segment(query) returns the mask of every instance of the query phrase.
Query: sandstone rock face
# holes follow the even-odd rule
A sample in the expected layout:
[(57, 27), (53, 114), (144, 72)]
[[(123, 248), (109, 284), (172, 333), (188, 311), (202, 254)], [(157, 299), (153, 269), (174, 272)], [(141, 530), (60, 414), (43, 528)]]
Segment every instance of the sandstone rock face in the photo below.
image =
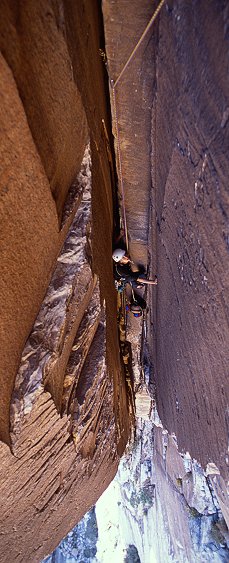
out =
[(22, 349), (44, 295), (50, 276), (52, 266), (59, 243), (58, 222), (55, 206), (50, 191), (49, 184), (31, 135), (21, 101), (11, 72), (5, 61), (1, 57), (1, 106), (0, 110), (1, 128), (1, 190), (0, 213), (1, 235), (1, 290), (0, 294), (1, 310), (1, 381), (0, 436), (5, 441), (9, 441), (9, 405), (14, 379), (19, 362)]
[[(103, 437), (106, 430), (109, 432), (109, 449), (104, 439), (100, 441), (100, 445), (96, 444), (96, 456), (88, 455), (89, 449), (87, 443), (87, 448), (77, 453), (69, 431), (69, 422), (67, 416), (62, 417), (58, 414), (53, 401), (49, 393), (43, 393), (38, 399), (29, 417), (26, 417), (17, 445), (17, 450), (13, 456), (6, 445), (1, 446), (1, 561), (5, 561), (8, 553), (11, 561), (39, 561), (52, 550), (83, 515), (95, 502), (115, 474), (117, 468), (115, 427), (111, 419), (112, 408), (109, 402), (112, 398), (111, 389), (105, 395), (105, 400), (101, 408), (101, 419), (104, 423), (103, 428), (98, 427)], [(112, 455), (110, 448), (114, 447)], [(103, 468), (98, 469), (101, 463)]]
[[(129, 425), (125, 382), (120, 362), (111, 257), (113, 219), (112, 170), (107, 107), (104, 91), (104, 71), (100, 55), (100, 15), (97, 5), (73, 3), (28, 1), (22, 4), (3, 2), (1, 25), (1, 134), (1, 186), (0, 191), (1, 241), (1, 392), (0, 449), (1, 549), (0, 560), (23, 561), (39, 561), (54, 549), (62, 538), (95, 502), (113, 477), (128, 437)], [(89, 130), (91, 139), (90, 148), (88, 144)]]
[[(158, 17), (117, 85), (116, 97), (125, 201), (130, 251), (137, 262), (147, 262), (147, 243), (151, 261), (149, 268), (153, 274), (157, 268), (159, 286), (148, 291), (150, 310), (147, 319), (147, 345), (156, 384), (159, 413), (165, 428), (177, 435), (179, 448), (189, 452), (206, 467), (208, 461), (214, 461), (225, 477), (227, 473), (227, 454), (228, 384), (226, 380), (228, 357), (228, 324), (226, 315), (228, 295), (228, 192), (227, 188), (229, 139), (228, 134), (228, 50), (226, 41), (228, 30), (228, 5), (223, 2), (193, 3), (177, 1), (165, 3)], [(138, 2), (108, 2), (104, 0), (103, 7), (109, 75), (115, 82), (142, 34), (155, 8), (150, 1)], [(114, 122), (114, 132), (117, 147), (117, 124)]]
[[(164, 10), (160, 22), (160, 39), (157, 63), (157, 93), (153, 113), (152, 145), (155, 138), (152, 165), (154, 172), (154, 187), (157, 224), (157, 248), (156, 253), (160, 283), (158, 287), (156, 321), (156, 363), (159, 413), (168, 429), (176, 433), (180, 449), (186, 449), (205, 466), (213, 460), (226, 478), (227, 472), (227, 452), (228, 430), (227, 426), (228, 384), (226, 377), (228, 361), (228, 324), (227, 317), (228, 283), (228, 196), (227, 181), (229, 170), (227, 156), (229, 145), (229, 132), (226, 114), (228, 103), (228, 89), (226, 32), (228, 23), (228, 6), (219, 2), (209, 2), (207, 6), (197, 3), (193, 6), (176, 2), (171, 9)], [(170, 147), (164, 159), (164, 147)]]
[(44, 0), (38, 3), (33, 0), (26, 0), (21, 7), (18, 2), (9, 2), (4, 0), (2, 7), (2, 14), (0, 28), (1, 41), (0, 45), (2, 53), (12, 70), (24, 108), (30, 129), (45, 170), (56, 205), (59, 218), (61, 219), (62, 211), (69, 188), (81, 164), (86, 139), (88, 135), (85, 114), (79, 90), (74, 80), (72, 63), (66, 40), (66, 27), (63, 3), (58, 1), (53, 2)]
[[(125, 204), (128, 220), (128, 226), (130, 241), (136, 244), (139, 240), (146, 245), (148, 240), (148, 216), (151, 180), (150, 162), (148, 157), (150, 148), (151, 114), (154, 81), (155, 59), (155, 40), (149, 35), (146, 41), (133, 59), (117, 85), (115, 92), (119, 128), (122, 168), (125, 192)], [(116, 81), (127, 60), (144, 30), (154, 10), (152, 3), (147, 0), (143, 0), (140, 5), (137, 1), (128, 4), (123, 0), (119, 2), (108, 2), (104, 0), (103, 9), (106, 45), (106, 50), (108, 58), (108, 68), (110, 79)], [(117, 147), (117, 138), (116, 123), (112, 123)]]
[[(91, 298), (96, 281), (93, 277), (89, 261), (91, 255), (90, 246), (91, 222), (91, 165), (90, 150), (89, 145), (86, 149), (82, 165), (82, 171), (79, 177), (87, 178), (80, 204), (60, 254), (50, 283), (45, 297), (22, 355), (20, 368), (15, 381), (13, 394), (11, 402), (11, 441), (14, 451), (16, 438), (20, 433), (24, 415), (30, 412), (34, 402), (44, 389), (49, 390), (59, 411), (61, 411), (63, 382), (66, 366), (77, 328)], [(99, 305), (99, 290), (96, 295)], [(86, 354), (83, 355), (84, 362)], [(80, 371), (78, 367), (78, 376)]]
[[(109, 121), (104, 74), (99, 48), (104, 46), (98, 3), (26, 0), (22, 3), (3, 1), (1, 7), (0, 40), (1, 52), (1, 174), (0, 197), (1, 233), (1, 395), (0, 444), (1, 561), (38, 561), (53, 550), (60, 540), (95, 502), (114, 475), (128, 437), (129, 427), (125, 380), (120, 364), (111, 260), (113, 217), (112, 170)], [(157, 20), (117, 87), (116, 96), (130, 250), (134, 259), (148, 265), (153, 275), (157, 266), (159, 286), (148, 291), (147, 346), (150, 360), (156, 361), (155, 377), (159, 412), (165, 426), (177, 435), (179, 448), (187, 449), (205, 466), (213, 461), (226, 476), (226, 410), (228, 389), (226, 385), (226, 291), (227, 287), (228, 203), (226, 188), (228, 140), (227, 60), (228, 7), (226, 2), (191, 3), (175, 0), (164, 5)], [(104, 0), (103, 6), (109, 75), (115, 81), (154, 11), (151, 0), (110, 2)], [(80, 169), (90, 132), (92, 187), (88, 200), (87, 182), (91, 174)], [(226, 495), (216, 466), (211, 483)], [(184, 482), (184, 493), (191, 499), (190, 483)], [(117, 126), (114, 122), (114, 134), (117, 149)]]
[[(6, 552), (10, 550), (11, 560), (20, 561), (39, 561), (43, 555), (49, 553), (52, 549), (94, 503), (115, 474), (118, 462), (117, 444), (120, 452), (127, 433), (128, 425), (121, 422), (121, 416), (115, 420), (113, 403), (114, 385), (118, 386), (123, 417), (125, 413), (121, 382), (113, 381), (108, 370), (106, 355), (106, 316), (105, 301), (102, 305), (97, 276), (93, 276), (91, 265), (91, 169), (90, 150), (87, 146), (78, 180), (84, 180), (84, 188), (80, 204), (60, 254), (47, 292), (31, 333), (23, 351), (21, 364), (15, 382), (11, 405), (11, 454), (6, 446), (0, 449), (2, 473), (1, 472), (2, 532), (1, 547), (4, 561)], [(34, 531), (37, 527), (40, 531), (34, 543)]]

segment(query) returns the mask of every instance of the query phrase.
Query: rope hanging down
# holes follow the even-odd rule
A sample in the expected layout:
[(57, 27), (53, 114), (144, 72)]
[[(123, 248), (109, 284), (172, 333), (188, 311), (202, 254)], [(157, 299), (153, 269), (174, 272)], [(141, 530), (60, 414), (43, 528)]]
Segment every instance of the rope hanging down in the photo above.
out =
[(117, 144), (118, 167), (121, 186), (122, 202), (122, 216), (123, 220), (124, 234), (126, 242), (127, 250), (129, 245), (126, 214), (125, 207), (125, 198), (123, 181), (120, 141), (118, 122), (117, 109), (115, 90), (121, 78), (132, 60), (145, 37), (152, 24), (155, 22), (156, 18), (160, 11), (165, 1), (166, 0), (161, 0), (140, 38), (138, 42), (133, 50), (115, 82), (111, 78), (110, 80), (112, 96), (113, 100), (114, 118), (116, 130)]
[(159, 4), (151, 18), (140, 38), (138, 42), (133, 50), (119, 75), (114, 84), (114, 88), (116, 87), (126, 69), (137, 51), (145, 37), (152, 24), (153, 24), (163, 5), (165, 1), (166, 0), (161, 0)]

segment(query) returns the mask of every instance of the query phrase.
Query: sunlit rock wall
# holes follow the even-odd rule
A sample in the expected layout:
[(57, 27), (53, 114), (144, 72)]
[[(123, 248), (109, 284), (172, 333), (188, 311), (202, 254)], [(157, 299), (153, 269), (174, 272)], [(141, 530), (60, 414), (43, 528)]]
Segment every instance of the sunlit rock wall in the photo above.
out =
[(97, 4), (89, 3), (85, 9), (82, 3), (40, 2), (29, 0), (22, 3), (3, 2), (1, 6), (0, 40), (1, 52), (1, 171), (0, 204), (1, 232), (0, 244), (1, 262), (1, 348), (0, 371), (1, 392), (0, 445), (0, 492), (1, 514), (0, 561), (39, 561), (54, 549), (62, 538), (95, 502), (113, 477), (128, 436), (128, 417), (125, 382), (120, 364), (116, 318), (116, 304), (111, 261), (113, 210), (111, 150), (109, 143), (109, 108), (106, 103), (103, 65), (99, 53), (101, 33), (101, 16)]
[[(6, 552), (10, 549), (11, 558), (16, 561), (31, 560), (37, 560), (52, 550), (65, 534), (94, 502), (114, 475), (117, 465), (117, 435), (113, 404), (113, 383), (108, 371), (106, 356), (106, 308), (101, 302), (98, 279), (93, 273), (91, 267), (91, 167), (90, 150), (87, 146), (78, 182), (83, 179), (83, 191), (80, 204), (59, 257), (47, 292), (31, 333), (23, 351), (21, 365), (16, 378), (11, 404), (11, 439), (12, 455), (6, 445), (0, 449), (1, 467), (1, 514), (1, 547), (4, 561)], [(35, 529), (40, 530), (34, 543)], [(77, 363), (76, 348), (81, 361)], [(71, 391), (68, 385), (71, 374)], [(68, 401), (65, 400), (68, 386)]]
[(206, 478), (203, 470), (197, 462), (193, 462), (187, 454), (181, 457), (178, 453), (175, 440), (163, 428), (154, 426), (152, 420), (144, 421), (139, 418), (137, 422), (135, 441), (122, 458), (117, 475), (114, 480), (96, 504), (96, 513), (98, 529), (97, 560), (107, 563), (112, 553), (114, 560), (125, 562), (129, 545), (135, 546), (141, 562), (180, 562), (187, 563), (194, 561), (209, 563), (219, 563), (228, 559), (228, 532), (210, 483)]

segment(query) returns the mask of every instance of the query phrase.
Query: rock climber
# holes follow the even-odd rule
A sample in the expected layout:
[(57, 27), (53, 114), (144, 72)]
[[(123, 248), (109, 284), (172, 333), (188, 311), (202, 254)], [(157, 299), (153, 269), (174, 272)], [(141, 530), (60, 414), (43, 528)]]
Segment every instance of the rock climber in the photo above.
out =
[(134, 264), (128, 256), (125, 250), (120, 248), (118, 248), (113, 251), (112, 257), (115, 264), (114, 274), (115, 280), (120, 281), (125, 283), (123, 284), (129, 283), (133, 287), (137, 287), (141, 284), (152, 285), (157, 285), (157, 277), (153, 280), (147, 279), (145, 278), (145, 274), (140, 272), (140, 270), (134, 272), (130, 266)]

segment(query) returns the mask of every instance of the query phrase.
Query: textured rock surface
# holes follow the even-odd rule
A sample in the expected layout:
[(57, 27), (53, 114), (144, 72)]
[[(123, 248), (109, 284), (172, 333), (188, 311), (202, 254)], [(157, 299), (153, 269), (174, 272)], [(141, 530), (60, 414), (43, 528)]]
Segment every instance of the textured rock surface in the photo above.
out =
[[(98, 529), (97, 562), (106, 563), (118, 561), (124, 563), (128, 545), (136, 546), (141, 562), (191, 563), (219, 563), (228, 561), (228, 534), (217, 504), (213, 502), (211, 492), (202, 469), (187, 456), (182, 459), (178, 452), (174, 441), (163, 428), (155, 427), (151, 420), (145, 421), (138, 419), (134, 444), (126, 452), (121, 461), (118, 472), (114, 480), (96, 504), (96, 512)], [(191, 502), (189, 506), (181, 487), (190, 477), (190, 472), (193, 478), (194, 485), (192, 489), (193, 496), (188, 498)], [(194, 498), (202, 512), (197, 512), (192, 503)]]
[(56, 205), (59, 217), (61, 219), (62, 211), (69, 188), (81, 164), (86, 139), (88, 134), (84, 109), (78, 87), (74, 80), (72, 63), (66, 40), (66, 23), (63, 3), (58, 1), (42, 0), (37, 3), (33, 0), (27, 0), (21, 5), (17, 2), (10, 2), (3, 0), (1, 7), (0, 44), (3, 55), (12, 70), (24, 108), (30, 129), (45, 170)]
[[(228, 194), (227, 181), (229, 170), (227, 157), (229, 145), (229, 124), (225, 118), (228, 105), (228, 45), (226, 39), (228, 20), (228, 4), (219, 2), (197, 3), (192, 6), (188, 3), (176, 2), (171, 9), (164, 10), (160, 22), (160, 38), (157, 63), (157, 91), (153, 114), (154, 127), (152, 131), (154, 183), (157, 224), (157, 262), (160, 282), (157, 295), (156, 334), (157, 389), (159, 413), (166, 427), (177, 435), (179, 447), (186, 449), (205, 466), (213, 460), (226, 478), (228, 473), (226, 460), (228, 441), (227, 413), (228, 399), (228, 382), (226, 377), (228, 362), (228, 323), (227, 314), (228, 292)], [(168, 147), (165, 157), (161, 158), (164, 147)], [(174, 60), (173, 67), (169, 61)]]
[[(1, 561), (6, 561), (6, 554), (10, 555), (10, 561), (40, 561), (44, 555), (49, 553), (84, 514), (96, 501), (115, 473), (117, 466), (115, 427), (112, 420), (112, 397), (111, 390), (107, 390), (101, 412), (103, 423), (101, 435), (103, 439), (97, 442), (96, 455), (92, 460), (76, 452), (69, 430), (69, 422), (66, 416), (61, 418), (58, 414), (49, 393), (43, 393), (38, 399), (30, 415), (25, 418), (18, 442), (16, 455), (12, 456), (7, 446), (2, 444), (0, 453), (1, 465)], [(109, 449), (104, 440), (104, 431), (109, 429)]]
[(1, 362), (0, 435), (5, 441), (9, 441), (9, 405), (14, 379), (19, 362), (22, 349), (44, 295), (50, 277), (52, 265), (55, 259), (59, 242), (58, 223), (55, 206), (51, 194), (48, 181), (32, 138), (20, 98), (11, 72), (5, 61), (1, 57), (1, 100), (0, 109), (1, 131), (1, 174), (0, 205), (1, 243), (0, 251), (1, 255), (1, 288), (0, 295), (1, 317)]
[[(227, 426), (228, 384), (226, 380), (228, 357), (228, 327), (227, 312), (228, 290), (228, 192), (227, 188), (228, 164), (226, 157), (229, 148), (228, 129), (228, 6), (226, 2), (184, 2), (178, 1), (165, 3), (157, 20), (118, 84), (116, 94), (128, 229), (132, 256), (141, 263), (147, 256), (143, 251), (147, 244), (152, 259), (150, 267), (153, 273), (156, 264), (159, 281), (156, 298), (154, 288), (149, 291), (148, 339), (149, 355), (156, 364), (155, 376), (159, 413), (164, 425), (178, 436), (179, 449), (187, 450), (205, 466), (213, 460), (226, 478), (227, 472)], [(133, 2), (127, 6), (126, 2), (108, 2), (103, 3), (108, 66), (111, 78), (116, 79), (141, 35), (154, 10), (151, 2)]]
[[(95, 502), (114, 476), (118, 463), (117, 446), (120, 452), (127, 437), (128, 421), (122, 422), (121, 416), (115, 420), (113, 400), (115, 383), (120, 395), (120, 407), (123, 417), (126, 410), (125, 401), (125, 390), (120, 381), (121, 367), (114, 382), (109, 372), (106, 357), (107, 336), (106, 338), (105, 305), (100, 304), (99, 284), (91, 269), (91, 164), (89, 148), (87, 146), (79, 178), (84, 179), (84, 188), (80, 204), (59, 257), (43, 303), (23, 352), (21, 366), (17, 375), (11, 403), (11, 435), (12, 455), (6, 445), (0, 448), (1, 470), (0, 476), (2, 513), (1, 524), (1, 537), (2, 561), (5, 561), (5, 553), (9, 552), (12, 561), (38, 561), (55, 547), (66, 533)], [(71, 388), (66, 401), (66, 390), (71, 373)], [(34, 543), (34, 536), (36, 529), (38, 534)], [(60, 416), (61, 409), (67, 414)]]
[[(120, 363), (111, 259), (104, 261), (103, 256), (111, 256), (113, 219), (112, 171), (108, 121), (109, 111), (106, 104), (103, 68), (99, 50), (102, 46), (101, 17), (97, 3), (53, 2), (28, 1), (21, 3), (3, 2), (1, 8), (1, 110), (1, 196), (0, 203), (1, 225), (1, 376), (1, 437), (5, 442), (0, 443), (0, 492), (1, 516), (0, 561), (38, 561), (51, 552), (63, 537), (95, 502), (114, 475), (128, 436), (129, 426), (125, 382)], [(91, 139), (92, 198), (88, 199), (87, 184), (88, 172), (79, 172), (88, 137), (89, 130)], [(76, 345), (79, 353), (79, 366), (74, 365), (75, 380), (65, 403), (65, 391)], [(9, 415), (11, 394), (11, 452), (9, 448)]]
[[(1, 373), (2, 403), (1, 436), (5, 443), (0, 446), (1, 561), (38, 561), (55, 547), (66, 533), (96, 500), (114, 475), (128, 435), (128, 421), (125, 382), (120, 366), (116, 320), (116, 305), (112, 282), (111, 252), (113, 214), (111, 181), (112, 169), (103, 69), (99, 54), (103, 39), (98, 3), (26, 0), (22, 3), (4, 1), (1, 7), (2, 80), (1, 84), (2, 176), (0, 209), (3, 229), (1, 265), (1, 334), (2, 338)], [(166, 3), (156, 23), (118, 87), (117, 96), (130, 248), (133, 258), (146, 264), (148, 249), (158, 269), (159, 283), (157, 296), (149, 290), (148, 352), (152, 357), (156, 351), (156, 380), (159, 411), (164, 424), (177, 434), (179, 447), (187, 449), (205, 465), (212, 460), (226, 476), (226, 337), (228, 330), (226, 319), (227, 197), (226, 188), (228, 139), (227, 60), (228, 7), (226, 2), (192, 2), (177, 0)], [(22, 355), (31, 368), (28, 378), (16, 381), (12, 405), (12, 453), (9, 449), (9, 406), (21, 355), (52, 276), (56, 260), (75, 212), (80, 212), (82, 193), (77, 191), (76, 179), (88, 137), (90, 131), (92, 163), (92, 215), (91, 256), (88, 252), (88, 240), (81, 241), (85, 259), (78, 296), (74, 294), (78, 277), (70, 279), (72, 290), (66, 292), (58, 333), (49, 341), (43, 333), (42, 348), (52, 360), (51, 370), (44, 365), (36, 383), (33, 378), (32, 356)], [(128, 3), (103, 1), (110, 77), (116, 79), (154, 10), (151, 0)], [(44, 301), (38, 319), (39, 331), (44, 324), (42, 314), (57, 305), (48, 289), (49, 302)], [(186, 479), (183, 492), (195, 506), (197, 498)], [(163, 444), (159, 439), (158, 448), (162, 463), (157, 469), (158, 479), (164, 471)], [(225, 497), (224, 484), (217, 473), (210, 479)], [(177, 479), (172, 456), (168, 461)], [(162, 493), (165, 505), (168, 493), (166, 486)], [(176, 530), (170, 514), (171, 524), (176, 542)]]
[[(17, 437), (20, 433), (24, 415), (29, 413), (38, 396), (45, 390), (49, 390), (59, 411), (61, 410), (64, 373), (77, 328), (85, 312), (85, 309), (90, 301), (95, 284), (89, 262), (91, 255), (91, 167), (90, 149), (88, 145), (85, 151), (81, 172), (78, 178), (84, 178), (84, 188), (80, 204), (60, 254), (57, 259), (57, 263), (44, 300), (28, 340), (23, 351), (20, 368), (15, 381), (14, 390), (11, 401), (11, 441), (14, 451)], [(98, 306), (100, 297), (99, 290), (96, 294)]]

